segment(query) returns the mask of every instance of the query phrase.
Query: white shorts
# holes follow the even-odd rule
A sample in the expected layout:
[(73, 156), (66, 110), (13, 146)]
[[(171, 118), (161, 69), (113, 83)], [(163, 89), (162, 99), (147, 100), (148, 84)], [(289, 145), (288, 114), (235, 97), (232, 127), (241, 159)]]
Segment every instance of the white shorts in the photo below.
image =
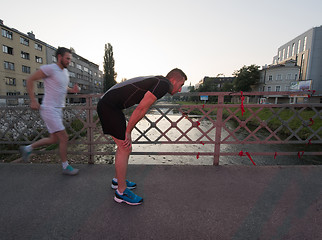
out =
[(62, 108), (53, 108), (45, 107), (41, 106), (40, 111), (41, 118), (43, 119), (47, 127), (49, 133), (53, 133), (64, 130), (65, 128), (63, 124), (63, 113)]

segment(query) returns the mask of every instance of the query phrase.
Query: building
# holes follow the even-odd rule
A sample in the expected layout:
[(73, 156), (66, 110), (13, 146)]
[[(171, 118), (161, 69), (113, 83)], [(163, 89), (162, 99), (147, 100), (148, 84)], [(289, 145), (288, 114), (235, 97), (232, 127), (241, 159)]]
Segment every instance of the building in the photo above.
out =
[[(299, 79), (300, 68), (295, 60), (288, 60), (283, 63), (267, 66), (263, 67), (263, 68), (260, 72), (260, 79), (258, 87), (258, 92), (272, 92), (291, 91), (294, 84), (293, 83), (298, 81)], [(278, 103), (290, 103), (294, 100), (287, 95), (282, 96), (280, 95), (268, 95), (262, 97), (268, 98), (268, 102), (277, 104)]]
[[(0, 43), (2, 49), (0, 52), (0, 59), (1, 63), (0, 68), (0, 96), (27, 95), (26, 80), (30, 75), (32, 73), (39, 69), (41, 65), (48, 64), (56, 62), (55, 53), (57, 49), (46, 43), (40, 40), (35, 38), (35, 34), (32, 32), (25, 34), (13, 28), (4, 25), (3, 21), (0, 19), (0, 26), (1, 30)], [(73, 59), (69, 67), (71, 86), (76, 82), (82, 88), (81, 93), (99, 93), (103, 92), (103, 76), (102, 71), (99, 70), (99, 66), (78, 55), (74, 51), (73, 55)], [(36, 95), (42, 95), (44, 92), (44, 88), (43, 81), (38, 81), (34, 89)]]
[[(38, 69), (42, 65), (46, 63), (46, 44), (39, 40), (35, 39), (35, 35), (31, 32), (27, 34), (24, 34), (15, 29), (4, 26), (2, 21), (0, 21), (1, 32), (0, 43), (1, 44), (0, 59), (1, 63), (0, 68), (0, 95), (5, 95), (9, 96), (14, 95), (27, 95), (26, 86), (26, 80), (30, 74)], [(43, 94), (43, 83), (39, 82), (35, 90), (35, 94)]]
[(277, 51), (277, 55), (273, 57), (273, 64), (263, 68), (260, 73), (261, 77), (259, 88), (260, 90), (269, 91), (278, 91), (301, 90), (301, 86), (305, 86), (302, 90), (313, 90), (317, 92), (309, 99), (305, 97), (295, 97), (295, 102), (302, 102), (309, 101), (313, 103), (322, 103), (322, 32), (322, 26), (318, 27), (315, 27), (307, 31), (279, 47)]
[(236, 77), (227, 77), (223, 76), (211, 77), (205, 76), (202, 82), (203, 86), (204, 85), (208, 87), (210, 88), (208, 89), (213, 89), (217, 91), (221, 89), (224, 85), (226, 83), (232, 84), (235, 78)]

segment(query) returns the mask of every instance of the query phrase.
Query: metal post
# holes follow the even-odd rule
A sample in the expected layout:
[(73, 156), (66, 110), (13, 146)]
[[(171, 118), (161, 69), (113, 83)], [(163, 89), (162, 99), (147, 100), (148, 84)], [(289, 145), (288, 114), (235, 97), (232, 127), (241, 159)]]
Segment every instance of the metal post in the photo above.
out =
[(218, 98), (218, 103), (216, 121), (216, 130), (215, 141), (214, 160), (214, 165), (219, 165), (220, 151), (221, 140), (222, 124), (223, 105), (224, 103), (224, 95), (219, 95)]
[(93, 117), (92, 100), (92, 96), (89, 96), (86, 98), (87, 102), (87, 114), (88, 132), (87, 132), (89, 147), (88, 145), (89, 156), (88, 163), (90, 164), (94, 164), (94, 147), (93, 142), (94, 138), (93, 133)]

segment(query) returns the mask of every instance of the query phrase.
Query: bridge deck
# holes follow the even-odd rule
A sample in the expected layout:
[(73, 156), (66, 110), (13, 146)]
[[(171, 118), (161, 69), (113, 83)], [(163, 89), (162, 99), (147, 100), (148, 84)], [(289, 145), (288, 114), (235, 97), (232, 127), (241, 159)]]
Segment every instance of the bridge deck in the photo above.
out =
[(80, 173), (77, 177), (62, 176), (59, 164), (0, 164), (0, 219), (1, 239), (302, 239), (322, 239), (322, 166), (217, 166), (171, 166), (149, 165), (130, 165), (128, 173), (130, 180), (137, 181), (138, 187), (135, 192), (145, 198), (143, 205), (135, 207), (114, 203), (113, 193), (109, 185), (115, 169), (112, 165), (78, 165)]

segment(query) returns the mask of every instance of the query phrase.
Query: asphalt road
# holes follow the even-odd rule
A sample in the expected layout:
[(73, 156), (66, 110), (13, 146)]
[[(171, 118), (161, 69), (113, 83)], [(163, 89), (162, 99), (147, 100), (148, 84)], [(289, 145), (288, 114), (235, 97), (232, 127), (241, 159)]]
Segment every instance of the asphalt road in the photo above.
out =
[(130, 206), (113, 202), (114, 191), (109, 186), (114, 173), (114, 165), (77, 165), (81, 173), (73, 177), (61, 175), (61, 165), (53, 164), (9, 164), (0, 164), (0, 239), (165, 239), (300, 239), (322, 239), (322, 166), (190, 166), (130, 165), (128, 172), (129, 180), (137, 182), (138, 187), (134, 192), (144, 198), (144, 203), (139, 206)]

